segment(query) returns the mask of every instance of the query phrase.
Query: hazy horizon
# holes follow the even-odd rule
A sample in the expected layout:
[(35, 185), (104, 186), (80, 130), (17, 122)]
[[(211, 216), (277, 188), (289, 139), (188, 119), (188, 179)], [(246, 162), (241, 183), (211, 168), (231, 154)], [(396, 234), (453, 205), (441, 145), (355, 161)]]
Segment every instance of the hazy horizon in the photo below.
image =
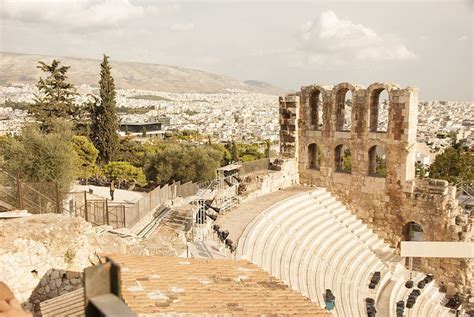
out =
[(414, 85), (420, 89), (420, 100), (450, 100), (473, 101), (473, 8), (469, 1), (436, 2), (428, 1), (408, 2), (404, 1), (360, 2), (355, 1), (339, 2), (310, 1), (293, 3), (281, 1), (237, 2), (233, 1), (211, 2), (101, 0), (74, 1), (66, 3), (58, 1), (17, 1), (1, 0), (1, 12), (0, 51), (53, 56), (100, 59), (103, 52), (115, 60), (162, 64), (196, 69), (229, 76), (242, 80), (260, 80), (286, 89), (297, 90), (300, 86), (312, 83), (331, 84), (350, 82), (366, 85), (378, 81), (396, 82), (402, 86)]

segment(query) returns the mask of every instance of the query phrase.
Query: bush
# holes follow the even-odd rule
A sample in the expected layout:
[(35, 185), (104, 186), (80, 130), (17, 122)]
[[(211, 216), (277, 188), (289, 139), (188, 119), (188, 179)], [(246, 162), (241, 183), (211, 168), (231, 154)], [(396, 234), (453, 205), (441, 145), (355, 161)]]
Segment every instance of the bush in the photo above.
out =
[(37, 124), (26, 125), (23, 129), (21, 135), (17, 138), (4, 139), (0, 150), (3, 162), (2, 166), (6, 171), (15, 176), (19, 176), (23, 181), (32, 182), (48, 182), (57, 181), (61, 193), (67, 193), (75, 177), (78, 167), (78, 158), (71, 141), (72, 137), (71, 126), (68, 122), (56, 120), (51, 120), (51, 133), (42, 132)]
[(78, 161), (78, 165), (77, 176), (83, 179), (88, 179), (98, 174), (98, 168), (96, 163), (98, 156), (98, 151), (93, 144), (87, 137), (83, 136), (72, 136), (72, 144), (74, 149), (77, 154)]
[(117, 186), (119, 189), (122, 184), (133, 185), (137, 184), (141, 186), (145, 186), (147, 182), (145, 176), (143, 172), (140, 168), (134, 166), (127, 162), (111, 162), (103, 167), (104, 176), (110, 181), (118, 182)]
[(223, 159), (223, 153), (209, 146), (196, 146), (174, 143), (161, 143), (156, 146), (156, 153), (151, 156), (146, 166), (146, 172), (148, 180), (156, 182), (161, 185), (174, 181), (181, 181), (182, 183), (190, 181), (196, 182), (210, 180), (215, 177), (215, 170), (220, 166)]
[(128, 162), (137, 167), (144, 167), (147, 161), (148, 157), (152, 154), (154, 150), (153, 145), (148, 143), (144, 144), (136, 141), (129, 137), (125, 137), (120, 140), (119, 148), (116, 157), (116, 161), (123, 161)]

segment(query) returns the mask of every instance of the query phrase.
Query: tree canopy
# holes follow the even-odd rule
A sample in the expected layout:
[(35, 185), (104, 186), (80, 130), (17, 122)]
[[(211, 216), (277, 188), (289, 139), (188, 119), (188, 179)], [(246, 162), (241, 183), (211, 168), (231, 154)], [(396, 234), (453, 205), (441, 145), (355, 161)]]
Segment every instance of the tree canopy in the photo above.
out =
[(146, 142), (142, 143), (133, 139), (133, 137), (125, 137), (120, 139), (119, 147), (116, 156), (115, 161), (125, 161), (130, 163), (135, 166), (143, 168), (146, 164), (149, 159), (156, 151), (158, 142), (152, 139)]
[(104, 176), (111, 181), (116, 181), (119, 188), (124, 182), (128, 185), (132, 185), (137, 184), (141, 186), (146, 186), (146, 179), (142, 169), (136, 167), (127, 162), (110, 162), (103, 167)]
[(221, 152), (212, 147), (206, 146), (194, 146), (185, 144), (173, 143), (167, 143), (163, 142), (156, 146), (156, 153), (151, 156), (146, 166), (146, 172), (148, 179), (162, 185), (174, 181), (186, 182), (191, 181), (197, 182), (201, 181), (210, 180), (215, 177), (215, 170), (220, 167), (223, 156)]
[(40, 130), (38, 124), (31, 124), (27, 125), (23, 128), (22, 133), (18, 138), (10, 138), (3, 142), (0, 152), (3, 157), (3, 168), (13, 175), (18, 176), (24, 181), (32, 182), (53, 181), (57, 181), (61, 193), (67, 193), (76, 175), (78, 159), (71, 142), (72, 135), (70, 123), (58, 120), (52, 120), (49, 133)]
[(474, 184), (474, 155), (471, 153), (461, 149), (447, 148), (443, 153), (436, 156), (434, 161), (429, 168), (429, 176), (430, 178), (446, 180), (451, 183), (466, 182)]
[(67, 82), (67, 72), (71, 66), (60, 66), (60, 61), (54, 59), (50, 66), (44, 62), (40, 61), (37, 67), (49, 75), (45, 78), (40, 78), (36, 86), (39, 90), (39, 94), (35, 96), (34, 102), (28, 111), (41, 123), (41, 129), (44, 131), (50, 131), (52, 128), (52, 121), (57, 118), (68, 119), (74, 118), (77, 114), (76, 108), (74, 103), (76, 94), (73, 84)]
[(83, 136), (72, 136), (72, 144), (75, 151), (77, 155), (78, 162), (78, 166), (77, 177), (84, 179), (88, 179), (93, 176), (98, 174), (98, 168), (96, 163), (98, 156), (98, 151), (87, 137)]

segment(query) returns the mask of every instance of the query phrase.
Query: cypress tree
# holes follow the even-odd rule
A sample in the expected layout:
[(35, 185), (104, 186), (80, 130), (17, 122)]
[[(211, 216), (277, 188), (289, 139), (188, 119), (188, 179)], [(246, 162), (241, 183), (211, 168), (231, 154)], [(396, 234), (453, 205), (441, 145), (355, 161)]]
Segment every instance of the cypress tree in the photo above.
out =
[(111, 67), (108, 60), (109, 57), (104, 54), (102, 63), (100, 64), (101, 68), (99, 85), (100, 87), (100, 93), (99, 97), (95, 102), (92, 108), (91, 115), (91, 138), (95, 146), (99, 151), (99, 158), (102, 163), (107, 163), (112, 160), (118, 148), (119, 143), (118, 126), (118, 121), (116, 105), (116, 95), (114, 81), (111, 75)]
[(236, 144), (234, 140), (232, 140), (230, 151), (233, 163), (234, 162), (238, 162), (240, 159), (238, 154), (238, 150)]

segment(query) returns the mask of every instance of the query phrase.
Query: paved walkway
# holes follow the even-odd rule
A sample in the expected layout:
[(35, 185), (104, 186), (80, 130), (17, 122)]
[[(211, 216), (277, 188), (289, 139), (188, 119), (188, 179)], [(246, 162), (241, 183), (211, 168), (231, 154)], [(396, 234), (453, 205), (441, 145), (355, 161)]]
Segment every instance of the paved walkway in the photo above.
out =
[(286, 198), (294, 195), (298, 193), (311, 190), (311, 187), (299, 186), (295, 186), (287, 188), (258, 197), (255, 199), (247, 201), (241, 204), (236, 208), (224, 214), (219, 216), (216, 222), (220, 227), (229, 231), (229, 238), (233, 241), (238, 241), (246, 227), (256, 216), (272, 205)]
[[(114, 202), (134, 203), (141, 199), (144, 195), (144, 193), (120, 189), (115, 189), (114, 194)], [(78, 192), (89, 191), (89, 189), (93, 189), (93, 194), (105, 198), (110, 199), (110, 186), (82, 185), (75, 185), (73, 189), (74, 192)]]
[(391, 310), (390, 303), (390, 296), (393, 288), (395, 284), (395, 281), (390, 281), (382, 290), (379, 297), (378, 302), (376, 306), (377, 310), (377, 314), (381, 316), (390, 316), (390, 308)]

